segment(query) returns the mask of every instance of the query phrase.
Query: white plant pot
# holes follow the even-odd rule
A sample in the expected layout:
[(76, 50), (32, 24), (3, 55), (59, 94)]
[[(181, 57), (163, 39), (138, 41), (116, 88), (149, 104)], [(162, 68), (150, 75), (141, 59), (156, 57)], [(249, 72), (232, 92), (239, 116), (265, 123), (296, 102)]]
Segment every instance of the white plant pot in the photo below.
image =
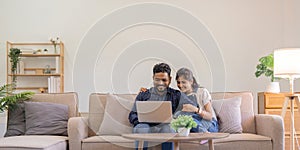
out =
[(0, 137), (3, 137), (4, 133), (5, 134), (7, 127), (7, 111), (3, 111), (5, 112), (0, 113)]
[(280, 89), (279, 82), (270, 82), (268, 86), (267, 87), (266, 92), (275, 93), (280, 93)]
[(189, 136), (190, 130), (189, 128), (178, 128), (178, 130), (177, 131), (179, 136)]

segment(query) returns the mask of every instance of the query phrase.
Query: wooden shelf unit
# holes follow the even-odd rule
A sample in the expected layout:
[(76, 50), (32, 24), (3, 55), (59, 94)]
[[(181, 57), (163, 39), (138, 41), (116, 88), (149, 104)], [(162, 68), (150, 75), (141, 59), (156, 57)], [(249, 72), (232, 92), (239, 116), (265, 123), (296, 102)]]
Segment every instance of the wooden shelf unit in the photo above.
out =
[(60, 54), (21, 54), (21, 57), (60, 57)]
[[(50, 42), (41, 43), (37, 42), (30, 43), (10, 42), (6, 42), (7, 54), (7, 84), (12, 84), (12, 76), (15, 76), (17, 79), (16, 90), (24, 90), (33, 91), (38, 93), (40, 88), (48, 90), (48, 77), (54, 77), (59, 79), (59, 87), (57, 92), (64, 92), (64, 45), (62, 42), (54, 44)], [(11, 66), (10, 59), (8, 55), (11, 48), (18, 48), (23, 52), (20, 56), (22, 62), (24, 62), (24, 68), (19, 67), (23, 70), (14, 75), (11, 73), (10, 66)], [(47, 65), (49, 66), (50, 73), (43, 73)], [(47, 51), (44, 50), (47, 49)], [(33, 83), (35, 84), (30, 84)]]
[(34, 89), (38, 89), (43, 88), (44, 89), (48, 89), (48, 87), (18, 87), (15, 89), (19, 90), (23, 90)]
[[(15, 74), (15, 76), (61, 76), (61, 74)], [(8, 76), (14, 76), (12, 74), (8, 74)]]

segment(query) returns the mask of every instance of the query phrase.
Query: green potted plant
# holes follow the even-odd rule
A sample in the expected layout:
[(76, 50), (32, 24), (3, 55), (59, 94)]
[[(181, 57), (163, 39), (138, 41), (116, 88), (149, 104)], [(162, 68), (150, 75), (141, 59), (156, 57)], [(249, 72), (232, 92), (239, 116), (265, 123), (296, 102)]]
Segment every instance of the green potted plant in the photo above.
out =
[(20, 60), (21, 50), (17, 48), (11, 48), (8, 56), (10, 57), (11, 67), (12, 79), (12, 83), (16, 84), (16, 77), (15, 75), (17, 70), (17, 66)]
[(274, 77), (274, 60), (273, 53), (266, 56), (262, 57), (259, 59), (259, 63), (256, 67), (256, 70), (255, 75), (257, 78), (263, 75), (269, 78), (270, 78), (271, 81), (269, 85), (268, 85), (266, 90), (267, 92), (278, 93), (280, 92), (279, 83), (274, 81), (276, 80), (274, 79), (279, 79)]
[(175, 130), (175, 131), (179, 133), (179, 136), (188, 136), (190, 132), (190, 129), (194, 127), (197, 127), (197, 123), (193, 120), (192, 116), (184, 115), (179, 115), (177, 118), (172, 120), (171, 123), (171, 128)]
[(0, 87), (0, 113), (5, 111), (9, 108), (13, 108), (16, 104), (22, 101), (27, 100), (33, 96), (34, 92), (30, 92), (28, 91), (15, 94), (12, 92), (11, 87), (13, 85), (7, 84), (9, 85), (4, 85)]
[(259, 63), (256, 67), (256, 70), (255, 75), (257, 78), (263, 75), (267, 76), (265, 77), (269, 77), (271, 78), (271, 82), (273, 82), (275, 79), (273, 73), (274, 65), (274, 61), (273, 54), (269, 54), (269, 55), (262, 57), (259, 59)]

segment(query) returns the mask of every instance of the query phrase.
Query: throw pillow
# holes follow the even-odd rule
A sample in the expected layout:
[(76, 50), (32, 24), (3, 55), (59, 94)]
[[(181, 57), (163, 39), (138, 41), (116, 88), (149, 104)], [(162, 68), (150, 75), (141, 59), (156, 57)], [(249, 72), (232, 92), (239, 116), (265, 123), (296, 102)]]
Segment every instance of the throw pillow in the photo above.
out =
[(97, 134), (100, 135), (119, 135), (127, 133), (132, 133), (132, 128), (127, 117), (131, 110), (133, 105), (133, 102), (115, 95), (108, 94), (107, 96), (107, 100), (105, 108), (105, 111), (102, 123)]
[(232, 98), (218, 100), (214, 100), (212, 101), (212, 105), (218, 117), (219, 121), (219, 130), (220, 132), (233, 133), (242, 133), (241, 116), (240, 106), (241, 104), (241, 97), (236, 97)]
[(25, 134), (28, 135), (67, 135), (68, 112), (68, 106), (66, 105), (53, 103), (39, 102), (24, 102), (25, 110), (26, 126), (26, 130)]
[(13, 107), (8, 109), (8, 115), (7, 126), (7, 130), (4, 136), (4, 137), (13, 136), (24, 135), (25, 133), (25, 116), (24, 103), (19, 103)]

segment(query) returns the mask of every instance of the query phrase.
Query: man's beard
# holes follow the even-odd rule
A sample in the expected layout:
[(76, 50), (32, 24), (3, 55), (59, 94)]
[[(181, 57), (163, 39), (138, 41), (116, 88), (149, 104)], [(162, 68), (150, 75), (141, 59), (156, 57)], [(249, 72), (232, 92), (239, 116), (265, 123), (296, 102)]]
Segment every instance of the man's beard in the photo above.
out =
[(159, 85), (157, 86), (156, 87), (157, 91), (160, 92), (165, 92), (167, 88), (165, 85)]

